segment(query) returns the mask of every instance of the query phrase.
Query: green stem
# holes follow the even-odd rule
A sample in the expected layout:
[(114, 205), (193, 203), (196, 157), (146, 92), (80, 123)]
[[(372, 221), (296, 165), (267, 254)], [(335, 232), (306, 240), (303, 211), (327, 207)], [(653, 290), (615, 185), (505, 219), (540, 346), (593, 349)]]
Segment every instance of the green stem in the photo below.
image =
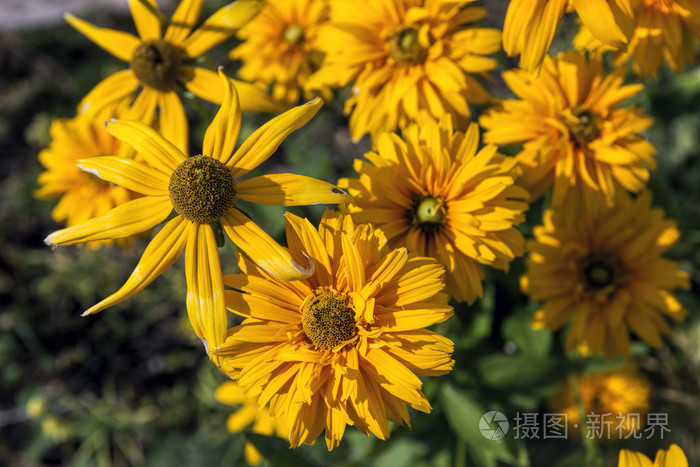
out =
[(579, 388), (577, 375), (572, 373), (569, 377), (569, 384), (573, 393), (579, 416), (579, 424), (581, 431), (581, 435), (586, 451), (587, 461), (587, 465), (591, 467), (603, 467), (602, 459), (595, 440), (594, 436), (587, 437), (588, 429), (586, 409), (583, 404)]

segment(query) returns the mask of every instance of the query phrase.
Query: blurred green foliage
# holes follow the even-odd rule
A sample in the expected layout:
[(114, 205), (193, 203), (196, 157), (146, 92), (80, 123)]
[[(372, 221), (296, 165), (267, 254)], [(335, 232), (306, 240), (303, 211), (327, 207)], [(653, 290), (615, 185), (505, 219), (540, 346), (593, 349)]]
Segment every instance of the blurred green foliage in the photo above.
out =
[[(213, 391), (225, 379), (208, 361), (186, 320), (184, 271), (179, 263), (132, 299), (98, 315), (81, 319), (80, 312), (118, 288), (130, 273), (148, 239), (138, 239), (130, 250), (65, 247), (50, 251), (41, 240), (58, 227), (50, 219), (52, 204), (32, 198), (40, 168), (35, 155), (47, 143), (50, 118), (71, 116), (79, 99), (99, 80), (119, 67), (114, 59), (65, 25), (34, 31), (1, 33), (0, 76), (0, 150), (4, 168), (0, 175), (0, 456), (0, 464), (101, 466), (120, 465), (242, 465), (244, 442), (253, 442), (272, 465), (403, 466), (578, 466), (602, 460), (603, 465), (614, 465), (620, 447), (641, 450), (649, 455), (673, 441), (681, 445), (694, 466), (700, 459), (700, 293), (700, 67), (678, 76), (666, 70), (657, 78), (649, 80), (636, 102), (657, 119), (648, 136), (658, 149), (658, 168), (649, 181), (657, 204), (678, 221), (683, 237), (669, 254), (692, 275), (692, 290), (677, 294), (692, 313), (660, 351), (636, 344), (634, 353), (653, 384), (652, 412), (669, 413), (669, 432), (665, 437), (592, 445), (581, 440), (522, 440), (509, 434), (503, 442), (482, 438), (478, 422), (485, 412), (498, 409), (512, 421), (518, 412), (547, 413), (546, 399), (570, 373), (620, 364), (569, 357), (562, 352), (563, 334), (532, 330), (529, 323), (536, 307), (519, 292), (518, 278), (525, 268), (521, 259), (514, 261), (509, 272), (487, 271), (484, 298), (472, 306), (457, 303), (455, 317), (436, 327), (455, 342), (455, 371), (444, 377), (426, 379), (424, 389), (435, 409), (430, 415), (412, 413), (412, 427), (395, 427), (386, 443), (348, 428), (340, 447), (329, 454), (322, 441), (291, 451), (285, 441), (248, 433), (233, 435), (226, 431), (225, 418), (233, 410), (214, 401)], [(288, 140), (259, 171), (291, 171), (331, 181), (351, 173), (351, 163), (368, 149), (367, 141), (351, 143), (339, 99)], [(243, 206), (270, 233), (283, 240), (283, 208)], [(196, 149), (215, 109), (201, 105), (187, 105)], [(526, 235), (541, 220), (543, 201), (534, 204), (522, 229)], [(99, 25), (130, 29), (129, 18), (91, 17)], [(242, 138), (268, 117), (245, 116)], [(290, 209), (317, 222), (324, 207)], [(224, 272), (236, 272), (230, 244), (226, 246)], [(212, 63), (224, 63), (229, 40), (212, 59)], [(505, 93), (496, 80), (496, 92)]]

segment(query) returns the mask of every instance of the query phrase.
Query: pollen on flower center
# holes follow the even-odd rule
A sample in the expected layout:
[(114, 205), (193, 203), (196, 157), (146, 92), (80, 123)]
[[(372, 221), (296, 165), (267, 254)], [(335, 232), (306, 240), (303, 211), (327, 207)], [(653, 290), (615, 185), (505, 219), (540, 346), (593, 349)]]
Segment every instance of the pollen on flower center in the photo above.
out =
[(581, 279), (585, 285), (586, 290), (593, 291), (598, 291), (619, 284), (623, 273), (623, 270), (617, 259), (607, 254), (596, 252), (592, 252), (582, 259), (579, 266), (580, 275)]
[(600, 133), (600, 116), (589, 109), (579, 106), (571, 108), (571, 115), (565, 115), (564, 122), (568, 129), (572, 138), (576, 145), (580, 146), (584, 146), (598, 137)]
[(446, 222), (446, 215), (444, 203), (439, 199), (431, 195), (428, 195), (414, 199), (412, 211), (413, 223), (418, 224), (423, 231), (435, 231)]
[(408, 26), (399, 30), (393, 34), (390, 40), (390, 57), (399, 65), (411, 65), (419, 63), (423, 61), (427, 55), (427, 49), (420, 43), (419, 36), (419, 29), (414, 26)]
[(283, 30), (282, 34), (282, 38), (284, 42), (291, 44), (296, 44), (304, 40), (304, 28), (297, 24), (290, 24)]
[(169, 188), (170, 199), (176, 212), (188, 220), (204, 224), (217, 220), (228, 210), (233, 207), (236, 199), (236, 184), (230, 171), (223, 163), (214, 158), (203, 155), (197, 155), (187, 159), (180, 164), (173, 173), (170, 179)]
[(333, 291), (329, 291), (321, 293), (304, 304), (302, 311), (302, 328), (307, 339), (311, 343), (319, 350), (326, 350), (334, 348), (346, 341), (352, 339), (357, 333), (355, 317), (355, 312), (351, 306), (349, 297), (345, 294)]
[(166, 41), (160, 40), (144, 41), (134, 50), (130, 64), (131, 68), (135, 75), (142, 85), (154, 88), (163, 91), (171, 90), (175, 81), (181, 62), (181, 57), (180, 52), (177, 47)]

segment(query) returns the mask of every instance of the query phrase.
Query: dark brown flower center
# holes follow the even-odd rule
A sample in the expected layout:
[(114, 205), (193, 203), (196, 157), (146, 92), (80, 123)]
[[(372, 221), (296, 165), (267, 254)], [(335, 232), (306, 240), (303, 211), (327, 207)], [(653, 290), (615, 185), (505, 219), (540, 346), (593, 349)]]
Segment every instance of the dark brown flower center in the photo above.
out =
[(296, 44), (304, 40), (304, 28), (297, 24), (290, 24), (283, 30), (282, 37), (283, 41), (290, 44)]
[(564, 116), (564, 122), (567, 127), (574, 142), (578, 146), (585, 146), (590, 142), (598, 138), (600, 131), (600, 116), (589, 109), (579, 106), (571, 108), (571, 115)]
[(179, 49), (167, 41), (158, 39), (160, 40), (144, 41), (134, 50), (130, 64), (131, 68), (135, 75), (142, 85), (157, 89), (163, 91), (168, 91), (172, 89), (181, 63), (181, 54)]
[(390, 39), (390, 57), (399, 65), (413, 65), (421, 62), (427, 57), (427, 49), (420, 43), (419, 36), (419, 29), (414, 26), (407, 26), (394, 33)]
[(304, 305), (302, 312), (302, 328), (308, 341), (320, 350), (332, 349), (355, 337), (357, 333), (357, 328), (355, 318), (355, 312), (350, 304), (350, 298), (345, 294), (333, 291), (322, 292)]
[(203, 155), (198, 155), (187, 159), (180, 164), (172, 174), (169, 185), (169, 193), (172, 204), (176, 212), (187, 220), (204, 224), (216, 221), (228, 210), (234, 206), (236, 198), (236, 184), (230, 171), (223, 163), (214, 158)]
[(585, 290), (596, 292), (611, 287), (616, 287), (621, 281), (624, 271), (617, 258), (608, 254), (599, 252), (592, 252), (583, 258), (579, 265), (580, 277), (585, 286)]
[(412, 216), (412, 222), (420, 227), (424, 232), (432, 232), (438, 230), (446, 221), (446, 211), (445, 206), (442, 200), (431, 195), (427, 195), (415, 198), (411, 212)]

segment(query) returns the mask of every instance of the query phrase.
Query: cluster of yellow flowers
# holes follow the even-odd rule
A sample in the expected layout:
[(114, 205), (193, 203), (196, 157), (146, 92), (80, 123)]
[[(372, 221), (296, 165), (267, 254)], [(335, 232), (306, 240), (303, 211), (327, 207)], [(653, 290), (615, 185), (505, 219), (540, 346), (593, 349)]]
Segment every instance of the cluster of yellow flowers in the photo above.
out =
[[(216, 393), (224, 403), (245, 403), (245, 414), (228, 421), (234, 431), (258, 417), (255, 430), (288, 437), (292, 447), (315, 441), (323, 431), (329, 450), (339, 445), (347, 424), (385, 440), (391, 423), (408, 424), (408, 407), (428, 413), (431, 409), (418, 376), (442, 376), (453, 368), (451, 340), (425, 328), (448, 319), (454, 313), (448, 299), (471, 304), (482, 295), (483, 265), (506, 271), (514, 258), (529, 252), (521, 290), (542, 304), (532, 325), (556, 330), (571, 322), (565, 348), (585, 355), (630, 356), (629, 330), (656, 348), (671, 331), (665, 317), (680, 321), (687, 313), (671, 292), (689, 285), (688, 275), (662, 255), (680, 236), (673, 222), (652, 205), (646, 186), (656, 151), (641, 133), (653, 123), (638, 107), (620, 105), (642, 89), (643, 84), (625, 84), (629, 56), (637, 74), (656, 74), (662, 57), (678, 72), (694, 57), (695, 39), (700, 39), (700, 6), (689, 0), (511, 0), (502, 31), (479, 26), (487, 11), (470, 0), (238, 0), (220, 9), (196, 27), (205, 0), (182, 0), (168, 20), (153, 0), (128, 0), (138, 35), (97, 27), (68, 14), (68, 23), (129, 66), (103, 80), (79, 102), (76, 117), (53, 122), (51, 146), (41, 153), (40, 197), (61, 199), (52, 215), (68, 227), (46, 237), (47, 245), (123, 241), (161, 224), (125, 286), (84, 313), (93, 314), (135, 295), (185, 254), (187, 316), (213, 362), (234, 380)], [(353, 163), (359, 176), (340, 179), (337, 185), (295, 174), (246, 175), (272, 156), (287, 136), (304, 125), (333, 97), (345, 99), (350, 134), (355, 140), (370, 134), (373, 150)], [(280, 245), (238, 207), (238, 200), (269, 205), (338, 204), (338, 210), (327, 210), (316, 228), (306, 219), (286, 214), (287, 248)], [(182, 90), (220, 106), (204, 137), (202, 149), (190, 150), (188, 122), (180, 96)], [(574, 45), (588, 51), (546, 55), (566, 6), (573, 8), (583, 24)], [(521, 68), (502, 73), (516, 99), (496, 100), (485, 87), (502, 43), (508, 55), (520, 55)], [(199, 58), (234, 34), (241, 40), (229, 56), (242, 61), (237, 80), (204, 66)], [(551, 204), (528, 242), (515, 227), (524, 221), (528, 204), (545, 195)], [(237, 146), (242, 111), (275, 112), (285, 109)], [(234, 244), (240, 273), (223, 276), (219, 251), (226, 237)], [(481, 149), (478, 124), (470, 121), (472, 104), (492, 104), (477, 121), (485, 130)], [(497, 153), (498, 146), (522, 146), (515, 158)], [(615, 70), (607, 73), (602, 54), (613, 49)], [(228, 311), (243, 318), (240, 325), (228, 328)], [(620, 465), (630, 465), (632, 454), (620, 455)], [(259, 461), (259, 453), (248, 450), (250, 462)]]

